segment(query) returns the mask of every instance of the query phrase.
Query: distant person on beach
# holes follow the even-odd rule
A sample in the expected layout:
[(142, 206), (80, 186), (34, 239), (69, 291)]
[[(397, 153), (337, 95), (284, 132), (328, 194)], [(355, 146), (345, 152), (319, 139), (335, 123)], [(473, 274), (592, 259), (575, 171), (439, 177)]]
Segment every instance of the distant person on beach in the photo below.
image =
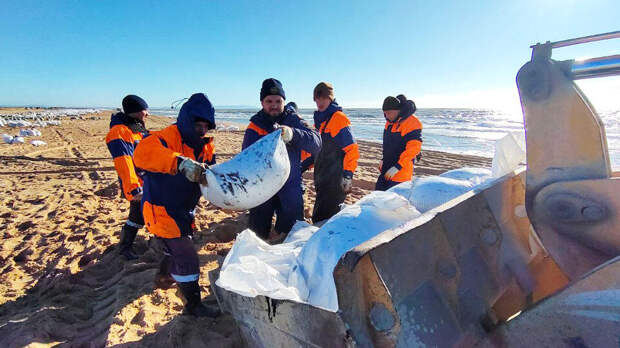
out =
[(314, 164), (314, 182), (316, 193), (316, 200), (313, 210), (312, 219), (314, 223), (328, 219), (339, 212), (341, 205), (352, 188), (352, 178), (357, 166), (357, 161), (359, 157), (359, 150), (350, 128), (351, 123), (335, 100), (333, 86), (326, 82), (319, 82), (312, 93), (318, 110), (314, 112), (314, 125), (321, 137), (321, 149), (318, 154), (305, 160), (302, 166), (308, 166), (309, 162)]
[(207, 131), (215, 129), (214, 107), (205, 95), (198, 93), (191, 96), (181, 107), (176, 123), (160, 131), (153, 132), (140, 143), (136, 150), (134, 158), (136, 165), (146, 171), (144, 179), (143, 211), (147, 229), (156, 236), (163, 245), (164, 257), (160, 266), (160, 270), (155, 279), (156, 285), (164, 283), (168, 273), (177, 284), (186, 300), (186, 304), (183, 313), (199, 317), (207, 316), (212, 317), (219, 315), (219, 310), (204, 306), (201, 302), (200, 289), (198, 281), (200, 272), (198, 256), (193, 244), (192, 237), (195, 228), (194, 211), (201, 196), (199, 182), (206, 185), (205, 170), (215, 162), (213, 137), (205, 137)]
[(384, 191), (398, 184), (412, 179), (414, 161), (421, 151), (422, 139), (421, 135), (422, 131), (422, 124), (414, 114), (416, 107), (414, 102), (407, 99), (403, 94), (396, 97), (388, 96), (385, 99), (382, 107), (386, 121), (383, 136), (383, 155), (380, 167), (380, 175), (376, 184), (375, 190)]
[(247, 148), (262, 137), (278, 129), (282, 130), (282, 138), (286, 145), (291, 167), (289, 177), (280, 191), (273, 197), (258, 207), (250, 209), (249, 228), (266, 241), (270, 236), (273, 214), (276, 213), (277, 217), (274, 229), (281, 237), (289, 232), (297, 220), (303, 220), (303, 198), (301, 162), (302, 150), (312, 155), (319, 151), (321, 143), (318, 133), (306, 124), (297, 113), (295, 107), (289, 103), (285, 109), (284, 101), (286, 97), (281, 82), (276, 79), (271, 78), (263, 81), (260, 93), (262, 109), (250, 119), (250, 122), (245, 132), (242, 148)]
[(147, 101), (135, 95), (127, 95), (122, 101), (123, 111), (111, 115), (110, 129), (106, 138), (106, 144), (113, 158), (115, 168), (119, 178), (122, 194), (130, 203), (130, 207), (128, 219), (122, 228), (118, 252), (127, 260), (133, 260), (138, 258), (132, 247), (138, 231), (144, 226), (144, 222), (141, 207), (141, 199), (143, 194), (142, 185), (142, 171), (136, 169), (133, 160), (134, 150), (137, 145), (148, 133), (144, 121), (149, 114)]

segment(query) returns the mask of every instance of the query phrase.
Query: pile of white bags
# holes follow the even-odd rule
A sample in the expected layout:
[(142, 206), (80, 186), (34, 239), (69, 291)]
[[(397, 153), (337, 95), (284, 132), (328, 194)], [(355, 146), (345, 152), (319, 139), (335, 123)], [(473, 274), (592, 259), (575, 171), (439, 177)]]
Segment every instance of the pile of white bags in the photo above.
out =
[(347, 251), (387, 230), (397, 228), (427, 212), (431, 216), (435, 213), (431, 210), (471, 190), (480, 190), (493, 184), (494, 180), (516, 169), (525, 159), (524, 148), (516, 135), (510, 134), (497, 142), (496, 155), (493, 161), (493, 171), (481, 168), (462, 168), (449, 171), (438, 176), (417, 178), (394, 187), (386, 192), (373, 192), (340, 211), (319, 228), (311, 226), (304, 222), (298, 222), (282, 245), (268, 245), (248, 229), (240, 234), (224, 262), (216, 284), (225, 289), (247, 296), (265, 295), (274, 298), (303, 302), (332, 311), (338, 311), (337, 295), (332, 272), (338, 261)]
[(2, 134), (2, 136), (4, 143), (9, 144), (23, 144), (25, 141), (23, 137), (19, 136), (13, 136), (6, 134)]
[(396, 227), (420, 215), (418, 211), (404, 198), (392, 192), (373, 192), (354, 204), (346, 207), (326, 222), (320, 229), (301, 221), (296, 224), (284, 243), (277, 245), (268, 245), (248, 229), (241, 233), (223, 263), (217, 285), (226, 289), (248, 296), (264, 295), (273, 298), (304, 302), (333, 311), (338, 311), (336, 291), (332, 273), (340, 257), (350, 249), (359, 244), (388, 229)]

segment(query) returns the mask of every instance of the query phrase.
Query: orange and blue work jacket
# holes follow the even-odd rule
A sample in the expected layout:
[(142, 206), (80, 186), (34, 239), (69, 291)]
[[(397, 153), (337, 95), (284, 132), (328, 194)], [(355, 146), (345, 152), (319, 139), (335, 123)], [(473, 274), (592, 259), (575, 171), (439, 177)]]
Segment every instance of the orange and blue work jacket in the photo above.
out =
[(132, 118), (121, 112), (112, 115), (110, 125), (110, 129), (106, 137), (106, 144), (113, 158), (114, 166), (118, 175), (122, 192), (128, 200), (132, 200), (134, 196), (142, 192), (142, 172), (136, 169), (133, 160), (133, 156), (135, 148), (138, 144), (148, 133), (142, 121)]
[(192, 159), (202, 163), (215, 164), (215, 159), (213, 138), (192, 139), (192, 147), (188, 138), (195, 134), (193, 122), (198, 118), (207, 120), (215, 128), (214, 117), (210, 113), (198, 108), (184, 108), (189, 103), (206, 103), (200, 97), (193, 101), (193, 97), (181, 108), (176, 124), (171, 125), (160, 131), (153, 132), (140, 143), (135, 152), (134, 159), (137, 166), (145, 171), (144, 182), (144, 192), (142, 202), (142, 209), (146, 227), (152, 233), (163, 238), (175, 238), (193, 234), (194, 211), (201, 195), (199, 184), (190, 181), (177, 169), (180, 160), (180, 156)]
[(302, 166), (307, 166), (309, 162), (313, 161), (315, 166), (315, 181), (328, 181), (340, 183), (339, 178), (343, 177), (352, 178), (353, 174), (357, 167), (357, 162), (359, 158), (359, 148), (352, 134), (350, 126), (351, 124), (346, 115), (342, 112), (342, 108), (333, 100), (326, 110), (322, 111), (316, 111), (314, 114), (314, 123), (315, 127), (320, 133), (322, 141), (322, 148), (318, 155), (310, 158), (306, 159)]
[(383, 136), (383, 163), (381, 169), (382, 177), (391, 167), (395, 167), (400, 170), (391, 179), (391, 181), (398, 182), (403, 182), (411, 180), (413, 173), (413, 163), (416, 156), (420, 153), (422, 144), (422, 125), (418, 118), (413, 114), (414, 107), (408, 103), (401, 111), (398, 117), (394, 122), (386, 121)]

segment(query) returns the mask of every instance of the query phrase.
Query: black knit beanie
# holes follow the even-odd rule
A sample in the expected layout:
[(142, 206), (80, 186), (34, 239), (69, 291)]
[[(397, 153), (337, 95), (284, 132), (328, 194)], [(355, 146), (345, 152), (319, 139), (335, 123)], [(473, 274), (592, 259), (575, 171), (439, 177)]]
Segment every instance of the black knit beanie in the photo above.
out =
[(278, 95), (285, 99), (286, 99), (284, 90), (280, 81), (274, 78), (270, 78), (263, 81), (262, 86), (260, 93), (260, 100), (262, 101), (266, 96), (271, 95)]
[(401, 106), (401, 102), (396, 98), (392, 96), (387, 96), (384, 100), (382, 108), (383, 111), (394, 110), (400, 110)]
[(124, 114), (128, 114), (148, 109), (148, 105), (145, 100), (136, 95), (128, 95), (122, 99), (122, 103)]

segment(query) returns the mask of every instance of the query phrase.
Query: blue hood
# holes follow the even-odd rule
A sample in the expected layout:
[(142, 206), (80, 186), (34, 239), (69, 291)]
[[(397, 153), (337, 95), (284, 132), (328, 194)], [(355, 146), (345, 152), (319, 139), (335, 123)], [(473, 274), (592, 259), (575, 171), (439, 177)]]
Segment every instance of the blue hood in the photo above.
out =
[(401, 109), (399, 113), (398, 118), (405, 119), (410, 116), (416, 111), (416, 107), (415, 103), (411, 100), (406, 100), (403, 106), (401, 106)]
[(207, 138), (201, 138), (196, 132), (194, 128), (194, 122), (197, 120), (207, 121), (210, 125), (209, 129), (214, 129), (216, 125), (214, 115), (215, 113), (214, 108), (205, 94), (201, 93), (196, 93), (191, 96), (182, 106), (179, 113), (176, 124), (184, 142), (195, 150), (200, 151), (204, 147)]
[(314, 114), (314, 118), (315, 126), (320, 127), (321, 123), (323, 122), (336, 112), (338, 111), (342, 111), (342, 107), (339, 106), (335, 100), (330, 103), (330, 104), (327, 108), (327, 109), (321, 112), (322, 111), (315, 111)]

